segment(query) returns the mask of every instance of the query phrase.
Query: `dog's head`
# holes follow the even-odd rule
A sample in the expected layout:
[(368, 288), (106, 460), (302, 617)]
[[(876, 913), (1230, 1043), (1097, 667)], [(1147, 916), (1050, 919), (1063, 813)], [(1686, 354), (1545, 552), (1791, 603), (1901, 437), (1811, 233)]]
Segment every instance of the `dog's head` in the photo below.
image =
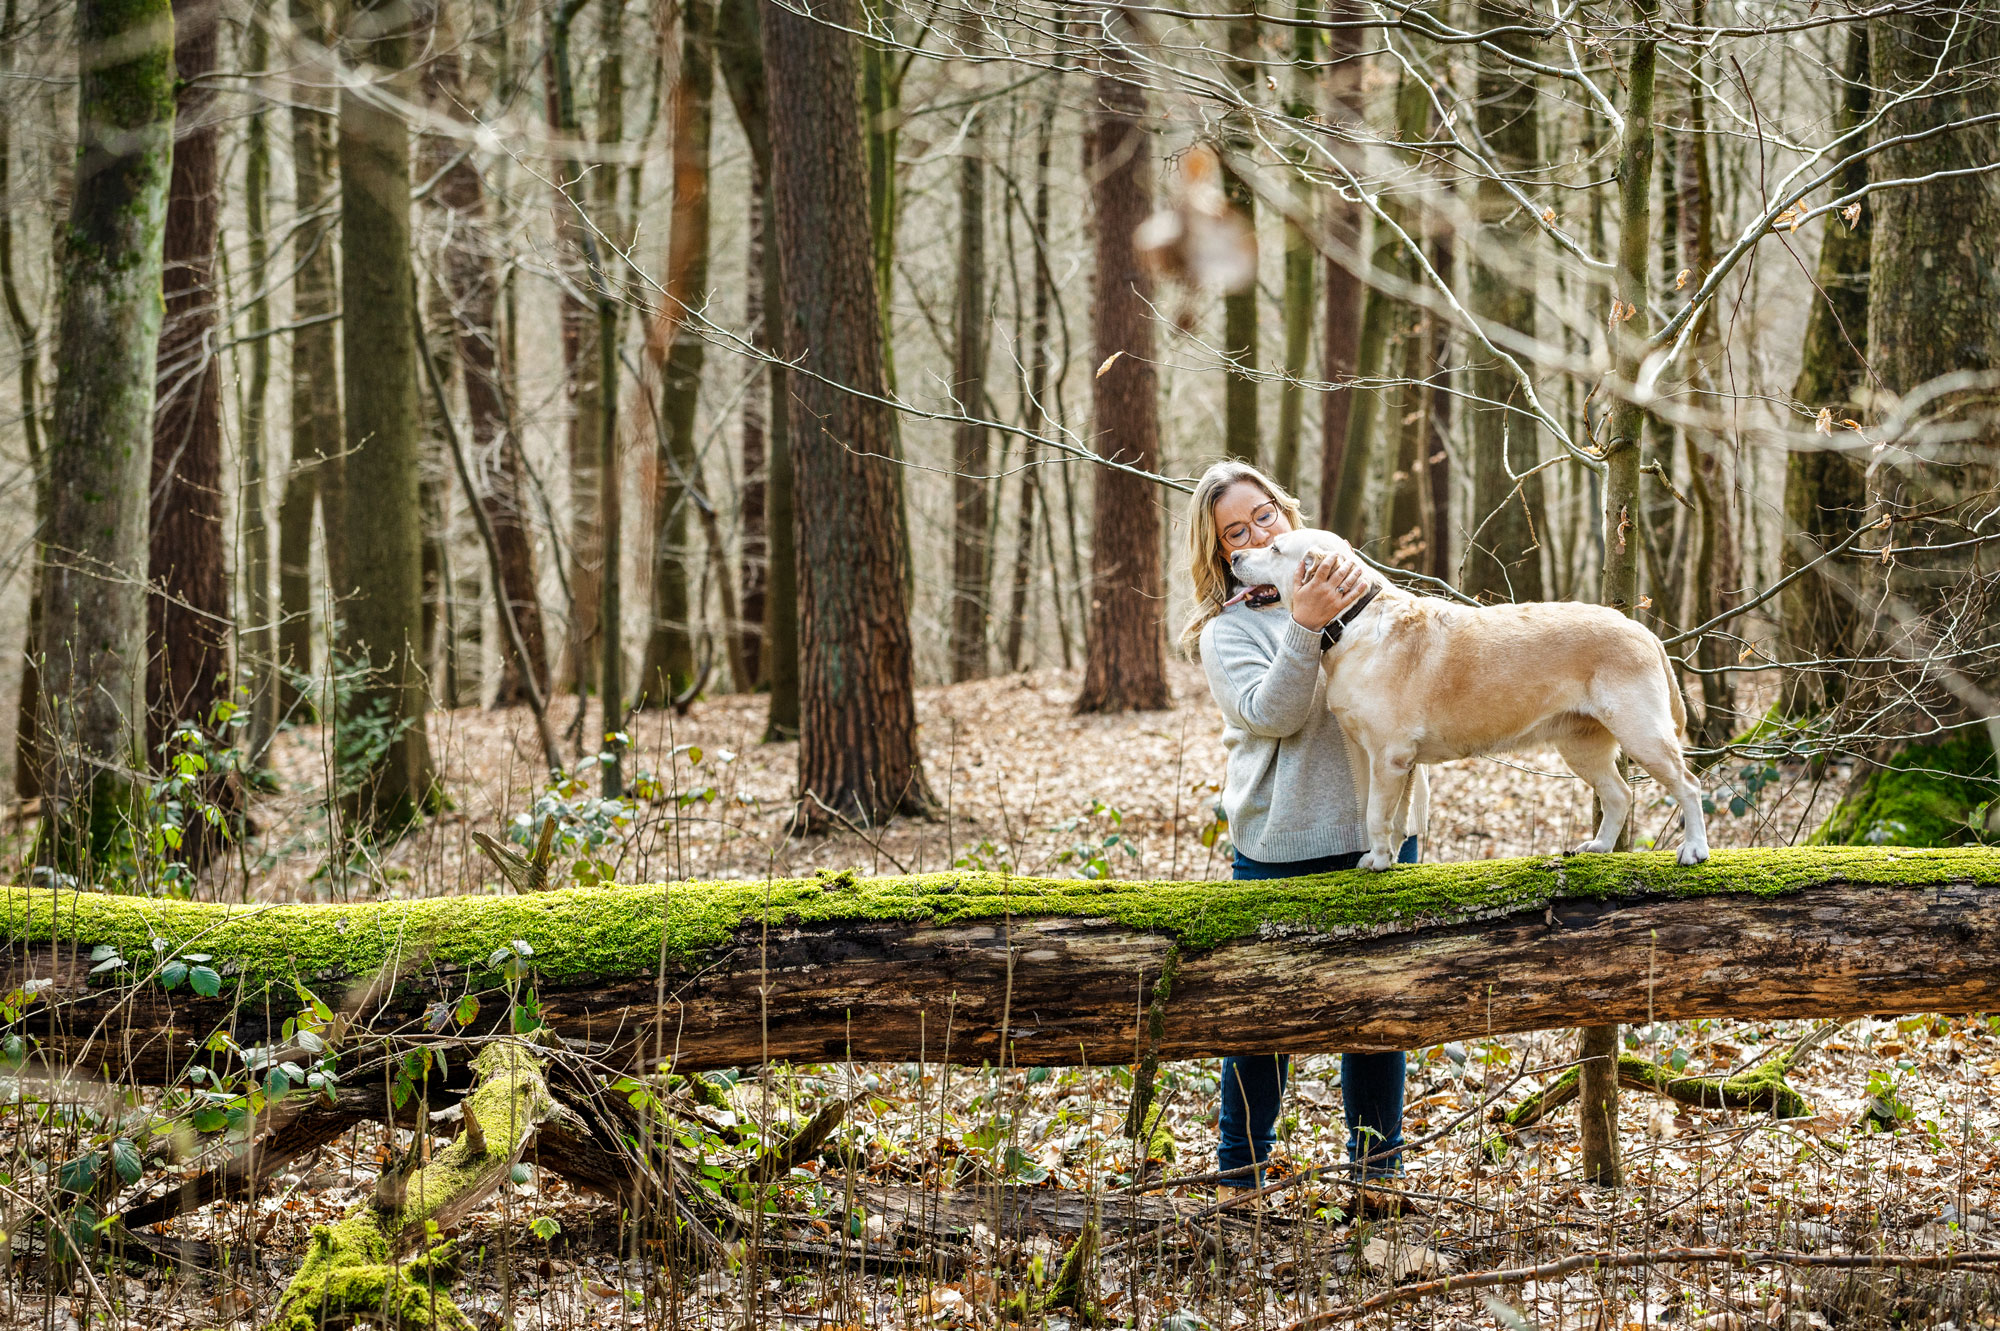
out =
[(1328, 531), (1301, 528), (1279, 536), (1267, 545), (1235, 551), (1228, 562), (1241, 588), (1226, 604), (1247, 600), (1268, 604), (1272, 597), (1288, 607), (1299, 576), (1325, 561), (1352, 554), (1352, 548), (1344, 539)]

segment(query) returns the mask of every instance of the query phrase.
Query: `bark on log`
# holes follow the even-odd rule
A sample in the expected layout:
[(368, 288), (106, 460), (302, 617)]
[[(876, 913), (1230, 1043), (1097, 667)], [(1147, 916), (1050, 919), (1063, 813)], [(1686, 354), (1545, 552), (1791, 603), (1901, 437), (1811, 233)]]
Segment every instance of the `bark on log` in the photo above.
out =
[[(0, 994), (45, 979), (18, 1025), (38, 1057), (144, 1083), (169, 1082), (223, 1028), (242, 1046), (276, 1043), (303, 987), (353, 1014), (345, 1039), (448, 1039), (465, 994), (481, 1004), (462, 1036), (500, 1034), (511, 1020), (502, 968), (524, 942), (540, 1019), (578, 1052), (622, 1066), (671, 1062), (682, 1072), (777, 1059), (993, 1060), (1004, 1031), (1018, 1064), (1131, 1062), (1139, 1045), (1139, 996), (1178, 954), (1158, 1049), (1169, 1060), (1236, 1052), (1389, 1049), (1579, 1023), (1723, 1016), (1838, 1018), (1869, 1013), (2000, 1011), (2000, 851), (1879, 848), (1721, 851), (1706, 865), (1680, 869), (1663, 853), (1436, 864), (1268, 883), (1135, 883), (1034, 880), (965, 873), (896, 878), (667, 885), (343, 905), (230, 906), (18, 888), (0, 890)], [(161, 988), (158, 968), (186, 953), (206, 954), (224, 982), (214, 999)], [(91, 976), (100, 944), (132, 964)]]

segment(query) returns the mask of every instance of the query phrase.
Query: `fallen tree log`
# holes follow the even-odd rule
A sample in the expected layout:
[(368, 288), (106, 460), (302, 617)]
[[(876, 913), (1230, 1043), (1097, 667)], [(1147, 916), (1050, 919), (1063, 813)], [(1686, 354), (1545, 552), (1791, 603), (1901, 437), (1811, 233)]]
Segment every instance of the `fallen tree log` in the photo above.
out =
[[(2000, 1009), (2000, 851), (1845, 848), (1718, 852), (1707, 864), (1683, 869), (1662, 853), (1452, 863), (1255, 884), (1041, 881), (971, 873), (590, 889), (357, 904), (236, 906), (17, 888), (0, 890), (0, 995), (14, 994), (13, 1051), (137, 1083), (172, 1082), (190, 1061), (235, 1058), (211, 1033), (272, 1051), (310, 995), (341, 1012), (341, 1037), (445, 1043), (538, 1022), (600, 1067), (708, 1068), (784, 1060), (997, 1060), (1004, 1037), (1017, 1064), (1131, 1063), (1140, 1051), (1144, 996), (1172, 955), (1177, 970), (1159, 1026), (1158, 1055), (1167, 1059), (1264, 1050), (1390, 1049), (1587, 1022), (1729, 1016), (1765, 1019)], [(202, 956), (211, 997), (161, 984)]]

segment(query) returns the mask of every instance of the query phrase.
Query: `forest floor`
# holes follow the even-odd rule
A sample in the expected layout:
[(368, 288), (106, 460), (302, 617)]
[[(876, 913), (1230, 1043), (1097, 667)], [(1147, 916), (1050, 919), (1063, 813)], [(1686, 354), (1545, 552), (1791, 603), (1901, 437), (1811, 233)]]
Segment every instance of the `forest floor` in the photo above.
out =
[[(1044, 671), (917, 690), (919, 741), (937, 815), (812, 837), (792, 837), (797, 743), (762, 743), (768, 702), (755, 694), (697, 701), (684, 717), (661, 710), (629, 718), (626, 783), (650, 789), (608, 858), (618, 882), (805, 875), (822, 868), (884, 873), (937, 871), (959, 863), (1066, 877), (1093, 860), (1118, 878), (1227, 879), (1225, 847), (1211, 834), (1223, 775), (1220, 723), (1199, 668), (1178, 662), (1170, 669), (1176, 706), (1163, 712), (1076, 716), (1077, 673)], [(329, 736), (321, 726), (288, 730), (273, 748), (280, 791), (257, 804), (262, 833), (245, 858), (211, 873), (203, 895), (296, 901), (334, 894), (435, 895), (493, 888), (498, 878), (470, 841), (473, 830), (499, 834), (547, 789), (531, 717), (525, 708), (435, 713), (430, 742), (454, 807), (377, 858), (364, 850), (345, 885), (329, 872), (325, 779)], [(1591, 792), (1551, 754), (1460, 761), (1434, 768), (1426, 859), (1458, 860), (1547, 853), (1571, 848), (1591, 836)], [(1703, 780), (1722, 808), (1711, 819), (1710, 841), (1717, 846), (1790, 844), (1816, 827), (1840, 794), (1842, 775), (1774, 770), (1740, 817), (1725, 807), (1746, 785), (1739, 765), (1726, 764)], [(1678, 813), (1643, 778), (1633, 832), (1641, 844), (1678, 845)], [(579, 726), (575, 700), (557, 701), (552, 718), (568, 734), (600, 735), (594, 704)]]
[[(1555, 1031), (1415, 1051), (1409, 1063), (1405, 1216), (1357, 1221), (1337, 1176), (1312, 1173), (1344, 1156), (1337, 1057), (1302, 1058), (1288, 1096), (1277, 1173), (1295, 1185), (1218, 1215), (1212, 1185), (1175, 1185), (1212, 1167), (1219, 1063), (1199, 1060), (1162, 1069), (1160, 1111), (1174, 1148), (1141, 1160), (1122, 1133), (1130, 1069), (987, 1069), (851, 1064), (744, 1069), (685, 1137), (695, 1180), (755, 1209), (743, 1170), (763, 1142), (781, 1140), (836, 1096), (852, 1107), (828, 1148), (783, 1180), (727, 1270), (666, 1264), (644, 1224), (532, 1167), (464, 1223), (454, 1298), (484, 1328), (988, 1326), (1013, 1292), (1045, 1290), (1087, 1215), (1106, 1230), (1089, 1291), (1106, 1323), (1169, 1329), (1338, 1325), (1520, 1328), (1998, 1326), (1996, 1293), (1982, 1274), (1662, 1261), (1628, 1270), (1587, 1267), (1438, 1295), (1352, 1318), (1342, 1309), (1404, 1283), (1556, 1261), (1582, 1253), (1781, 1249), (1850, 1262), (2000, 1247), (2000, 1116), (1989, 1090), (2000, 1065), (2000, 1018), (1848, 1022), (1805, 1058), (1790, 1080), (1815, 1111), (1806, 1119), (1688, 1108), (1627, 1092), (1621, 1124), (1626, 1184), (1603, 1190), (1580, 1182), (1571, 1110), (1494, 1151), (1491, 1114), (1555, 1079), (1571, 1061), (1573, 1037)], [(1050, 672), (919, 691), (924, 758), (939, 816), (808, 840), (785, 839), (796, 745), (761, 745), (761, 698), (704, 700), (685, 717), (637, 717), (630, 766), (659, 784), (609, 857), (621, 880), (802, 874), (816, 868), (917, 872), (965, 861), (1030, 873), (1225, 878), (1212, 829), (1221, 762), (1218, 726), (1198, 672), (1177, 666), (1175, 710), (1125, 717), (1074, 717), (1075, 676)], [(202, 894), (261, 899), (493, 890), (469, 833), (500, 830), (543, 790), (526, 713), (462, 711), (436, 717), (431, 737), (455, 807), (383, 855), (329, 873), (320, 731), (285, 735), (275, 760), (281, 789), (260, 800), (258, 842), (203, 883)], [(25, 1275), (0, 1296), (0, 1322), (47, 1327), (262, 1327), (315, 1226), (368, 1197), (386, 1145), (380, 1128), (361, 1128), (288, 1171), (262, 1196), (217, 1204), (163, 1229), (234, 1254), (223, 1268), (190, 1274), (133, 1266), (98, 1278), (116, 1309)], [(1564, 849), (1585, 838), (1590, 797), (1551, 757), (1449, 764), (1435, 773), (1429, 859), (1520, 855)], [(1770, 782), (1725, 765), (1703, 781), (1725, 808), (1712, 822), (1716, 845), (1785, 844), (1811, 830), (1837, 796), (1840, 779), (1782, 770)], [(1752, 1067), (1807, 1032), (1810, 1024), (1703, 1021), (1633, 1028), (1627, 1047), (1695, 1076)], [(1643, 790), (1638, 835), (1668, 841), (1673, 810)], [(1059, 1306), (1027, 1319), (1060, 1331), (1085, 1319)]]

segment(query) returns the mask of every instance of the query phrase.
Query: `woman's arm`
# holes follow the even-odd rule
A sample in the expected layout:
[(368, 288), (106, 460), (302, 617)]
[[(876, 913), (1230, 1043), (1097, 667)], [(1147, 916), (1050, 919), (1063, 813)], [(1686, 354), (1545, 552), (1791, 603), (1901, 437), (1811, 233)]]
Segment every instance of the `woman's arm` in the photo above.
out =
[[(1212, 621), (1203, 633), (1202, 658), (1214, 698), (1227, 721), (1251, 733), (1266, 738), (1287, 738), (1302, 729), (1309, 717), (1321, 663), (1322, 649), (1319, 633), (1299, 625), (1286, 616), (1275, 656), (1261, 635), (1244, 630), (1225, 616)], [(1283, 612), (1274, 609), (1256, 613), (1277, 615)]]

